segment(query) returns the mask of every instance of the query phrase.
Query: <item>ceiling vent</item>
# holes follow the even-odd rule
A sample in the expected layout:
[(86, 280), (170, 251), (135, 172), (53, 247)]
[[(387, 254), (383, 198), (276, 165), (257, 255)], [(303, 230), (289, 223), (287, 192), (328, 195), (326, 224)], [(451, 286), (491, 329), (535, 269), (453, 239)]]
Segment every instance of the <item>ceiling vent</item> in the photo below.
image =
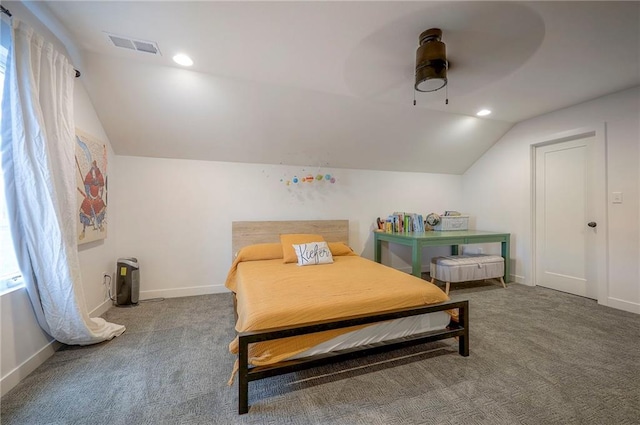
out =
[(149, 53), (156, 55), (162, 55), (156, 42), (151, 41), (147, 41), (119, 35), (104, 32), (105, 34), (113, 45), (117, 47)]

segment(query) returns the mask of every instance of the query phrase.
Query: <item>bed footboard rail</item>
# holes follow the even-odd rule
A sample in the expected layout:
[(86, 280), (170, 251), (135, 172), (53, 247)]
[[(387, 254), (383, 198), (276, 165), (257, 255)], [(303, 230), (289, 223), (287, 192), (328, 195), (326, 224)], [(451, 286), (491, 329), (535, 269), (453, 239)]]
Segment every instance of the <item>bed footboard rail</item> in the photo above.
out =
[[(457, 337), (459, 354), (465, 357), (469, 355), (468, 300), (411, 308), (393, 310), (378, 314), (353, 316), (337, 320), (318, 321), (301, 325), (275, 328), (251, 332), (243, 332), (239, 334), (239, 355), (238, 384), (239, 389), (238, 406), (239, 414), (246, 414), (249, 408), (248, 399), (248, 390), (249, 382), (270, 377), (373, 354), (439, 340)], [(336, 329), (369, 324), (417, 315), (458, 309), (458, 321), (454, 326), (450, 326), (446, 329), (426, 332), (402, 338), (369, 345), (300, 359), (284, 361), (271, 365), (250, 367), (248, 361), (248, 352), (249, 344)]]

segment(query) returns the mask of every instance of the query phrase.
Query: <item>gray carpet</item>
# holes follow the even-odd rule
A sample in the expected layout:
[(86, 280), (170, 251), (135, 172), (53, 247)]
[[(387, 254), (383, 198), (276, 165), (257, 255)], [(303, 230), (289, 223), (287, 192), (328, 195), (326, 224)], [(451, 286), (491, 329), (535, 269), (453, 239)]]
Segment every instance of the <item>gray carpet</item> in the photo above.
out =
[(470, 357), (458, 356), (456, 343), (444, 341), (367, 358), (368, 367), (362, 359), (250, 383), (250, 413), (237, 416), (237, 386), (229, 388), (226, 384), (234, 359), (226, 349), (233, 336), (231, 295), (223, 294), (173, 299), (145, 303), (133, 308), (112, 308), (103, 316), (108, 320), (126, 325), (127, 331), (115, 340), (88, 347), (64, 347), (1, 400), (1, 424), (404, 424), (640, 424), (640, 316), (600, 306), (593, 301), (545, 289), (512, 284), (506, 290), (491, 284), (456, 285), (452, 290), (453, 299), (470, 299)]

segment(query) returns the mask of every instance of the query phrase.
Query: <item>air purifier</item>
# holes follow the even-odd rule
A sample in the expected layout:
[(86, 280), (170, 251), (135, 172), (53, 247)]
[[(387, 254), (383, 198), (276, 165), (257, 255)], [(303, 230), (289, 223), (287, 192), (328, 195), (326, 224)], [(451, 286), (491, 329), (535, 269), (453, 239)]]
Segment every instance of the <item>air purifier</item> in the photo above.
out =
[(140, 282), (139, 271), (139, 264), (137, 259), (132, 257), (127, 258), (120, 258), (117, 260), (116, 281), (116, 287), (115, 306), (134, 306), (138, 304), (139, 298), (139, 286)]

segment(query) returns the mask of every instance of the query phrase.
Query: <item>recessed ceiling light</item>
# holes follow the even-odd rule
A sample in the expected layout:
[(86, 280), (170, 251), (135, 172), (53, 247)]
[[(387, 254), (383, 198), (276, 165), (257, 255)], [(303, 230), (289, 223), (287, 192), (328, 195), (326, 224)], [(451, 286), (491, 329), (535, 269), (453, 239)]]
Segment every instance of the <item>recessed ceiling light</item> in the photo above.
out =
[(178, 63), (179, 65), (186, 66), (192, 66), (193, 64), (193, 60), (188, 56), (184, 54), (178, 54), (173, 57), (174, 62)]
[(491, 111), (487, 109), (483, 109), (479, 111), (478, 111), (476, 115), (479, 116), (486, 116), (492, 113), (491, 112)]

